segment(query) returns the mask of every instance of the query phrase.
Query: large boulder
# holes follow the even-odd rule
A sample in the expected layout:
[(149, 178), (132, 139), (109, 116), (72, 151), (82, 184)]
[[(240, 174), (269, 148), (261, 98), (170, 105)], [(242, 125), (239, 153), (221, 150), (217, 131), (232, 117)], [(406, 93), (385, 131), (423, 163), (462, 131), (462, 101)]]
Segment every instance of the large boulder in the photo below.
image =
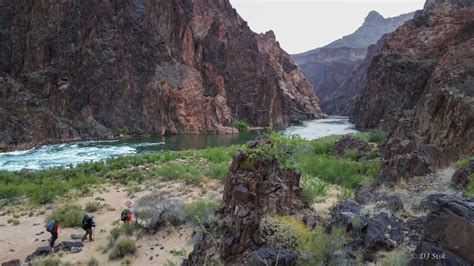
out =
[[(422, 241), (419, 245), (415, 254), (416, 259), (423, 254), (445, 254), (445, 258), (442, 258), (444, 265), (469, 265), (474, 264), (474, 254), (473, 250), (474, 244), (474, 199), (464, 199), (459, 197), (440, 194), (430, 196), (426, 200), (425, 207), (431, 210), (424, 226), (424, 233)], [(424, 261), (425, 265), (434, 265), (441, 262), (439, 258), (429, 257)]]
[(355, 138), (352, 136), (348, 135), (343, 137), (338, 141), (336, 142), (332, 150), (332, 154), (338, 157), (339, 157), (343, 156), (346, 152), (347, 151), (353, 150), (357, 151), (357, 156), (360, 157), (364, 156), (371, 152), (374, 147), (374, 145), (365, 141)]

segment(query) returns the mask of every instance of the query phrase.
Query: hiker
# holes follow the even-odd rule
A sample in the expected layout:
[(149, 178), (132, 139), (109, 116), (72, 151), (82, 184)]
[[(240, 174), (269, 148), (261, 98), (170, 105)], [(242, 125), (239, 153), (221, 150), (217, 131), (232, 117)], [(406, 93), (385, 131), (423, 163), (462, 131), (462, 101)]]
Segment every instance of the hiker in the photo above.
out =
[(124, 209), (121, 214), (121, 221), (125, 222), (123, 223), (127, 223), (131, 222), (133, 217), (131, 211), (127, 209)]
[(93, 216), (90, 214), (85, 214), (82, 221), (82, 227), (86, 232), (87, 233), (83, 236), (82, 241), (86, 240), (87, 236), (89, 236), (89, 240), (92, 241), (93, 241), (92, 234), (92, 227), (95, 227), (95, 223), (93, 220)]
[(54, 220), (50, 220), (47, 224), (46, 226), (46, 230), (51, 233), (51, 237), (49, 241), (49, 244), (51, 248), (55, 245), (54, 244), (58, 237), (58, 234), (59, 222)]

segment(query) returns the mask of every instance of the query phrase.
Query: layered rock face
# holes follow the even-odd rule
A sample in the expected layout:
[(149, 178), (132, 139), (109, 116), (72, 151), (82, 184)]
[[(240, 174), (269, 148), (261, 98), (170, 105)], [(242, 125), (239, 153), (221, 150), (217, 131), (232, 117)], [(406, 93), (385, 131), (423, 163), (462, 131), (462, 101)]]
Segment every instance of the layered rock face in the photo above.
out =
[(320, 117), (319, 104), (312, 87), (293, 63), (292, 59), (279, 46), (272, 32), (259, 35), (253, 33), (227, 0), (120, 1), (116, 0), (81, 2), (65, 0), (43, 1), (16, 1), (6, 0), (0, 2), (0, 121), (0, 145), (8, 149), (29, 147), (38, 144), (83, 139), (109, 138), (115, 131), (126, 129), (130, 133), (161, 135), (165, 134), (215, 132), (231, 125), (234, 120), (245, 120), (255, 126), (286, 127), (294, 120)]
[(321, 101), (321, 107), (324, 112), (329, 114), (350, 115), (352, 111), (354, 101), (359, 92), (360, 84), (364, 79), (364, 75), (366, 68), (364, 63), (370, 60), (372, 53), (368, 49), (369, 46), (376, 43), (384, 34), (392, 32), (406, 21), (412, 18), (414, 13), (405, 14), (392, 18), (385, 18), (375, 11), (371, 11), (366, 18), (363, 25), (353, 33), (326, 46), (297, 55), (293, 55), (295, 61), (303, 71), (307, 77), (316, 88), (316, 92)]
[(470, 1), (428, 1), (424, 9), (416, 13), (415, 18), (384, 38), (381, 42), (380, 52), (375, 55), (368, 66), (367, 79), (351, 119), (360, 128), (380, 128), (390, 133), (393, 139), (408, 139), (414, 142), (414, 150), (433, 167), (444, 166), (461, 155), (473, 153), (474, 147), (474, 30), (474, 2)]

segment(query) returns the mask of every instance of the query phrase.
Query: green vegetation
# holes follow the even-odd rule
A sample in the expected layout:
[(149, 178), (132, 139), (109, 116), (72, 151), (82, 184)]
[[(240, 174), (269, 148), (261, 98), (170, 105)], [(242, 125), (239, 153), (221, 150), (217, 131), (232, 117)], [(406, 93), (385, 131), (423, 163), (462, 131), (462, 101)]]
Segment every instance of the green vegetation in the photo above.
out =
[(238, 129), (240, 130), (238, 131), (247, 131), (249, 128), (250, 127), (248, 123), (244, 121), (237, 120), (236, 122), (235, 120), (232, 126)]
[(84, 215), (84, 212), (79, 205), (70, 204), (66, 204), (54, 210), (49, 218), (60, 222), (60, 226), (65, 227), (72, 227), (81, 226), (82, 222), (82, 219)]
[(132, 255), (136, 253), (137, 248), (134, 240), (130, 238), (124, 238), (118, 240), (113, 247), (109, 255), (109, 260), (114, 260), (122, 258), (128, 255)]
[(18, 219), (14, 218), (9, 218), (7, 221), (8, 224), (11, 224), (15, 226), (20, 224), (20, 221)]
[(344, 246), (348, 243), (349, 239), (345, 234), (344, 230), (337, 228), (333, 228), (330, 233), (326, 233), (321, 226), (313, 230), (308, 229), (302, 222), (291, 216), (276, 216), (272, 217), (266, 217), (261, 221), (259, 229), (263, 240), (267, 243), (275, 244), (299, 253), (299, 265), (341, 265), (339, 259), (344, 257)]
[(184, 218), (187, 221), (196, 226), (200, 226), (204, 222), (209, 221), (214, 215), (214, 213), (218, 206), (218, 202), (212, 201), (202, 200), (198, 200), (200, 201), (184, 204), (183, 208)]
[(69, 264), (62, 263), (59, 258), (49, 256), (45, 258), (41, 258), (33, 261), (32, 266), (54, 266), (67, 265)]
[(98, 266), (99, 264), (98, 260), (96, 258), (92, 257), (87, 261), (86, 265), (89, 266)]
[(355, 136), (360, 139), (365, 141), (377, 143), (381, 143), (385, 141), (387, 137), (387, 134), (384, 132), (380, 130), (375, 130), (371, 131), (362, 132), (355, 134)]
[(301, 196), (304, 202), (308, 205), (309, 205), (314, 202), (316, 202), (322, 199), (326, 196), (327, 193), (328, 183), (327, 183), (316, 178), (309, 177), (308, 175), (304, 175), (301, 180), (301, 185), (303, 189)]
[(181, 249), (177, 250), (178, 249), (172, 249), (171, 251), (170, 249), (170, 254), (174, 256), (178, 256), (182, 257), (186, 256), (186, 251), (185, 249)]
[(102, 204), (100, 202), (96, 201), (90, 201), (92, 202), (87, 202), (84, 209), (85, 209), (86, 212), (95, 212), (101, 208), (102, 206)]
[(463, 193), (465, 196), (474, 197), (474, 173), (469, 176), (470, 181), (468, 185), (463, 191)]
[(386, 254), (385, 258), (384, 258), (380, 260), (375, 264), (378, 266), (401, 266), (408, 265), (410, 260), (410, 259), (409, 255), (405, 252), (400, 250), (395, 250)]

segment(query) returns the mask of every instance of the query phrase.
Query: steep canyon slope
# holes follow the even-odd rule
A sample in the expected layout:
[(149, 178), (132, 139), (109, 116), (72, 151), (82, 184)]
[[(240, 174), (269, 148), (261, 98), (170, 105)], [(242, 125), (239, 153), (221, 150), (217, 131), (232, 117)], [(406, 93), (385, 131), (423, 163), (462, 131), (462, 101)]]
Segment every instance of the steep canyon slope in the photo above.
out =
[(415, 142), (417, 148), (433, 166), (443, 166), (463, 155), (470, 155), (474, 150), (474, 2), (469, 0), (435, 0), (426, 2), (424, 10), (416, 12), (415, 18), (381, 40), (379, 53), (374, 56), (368, 67), (367, 78), (351, 119), (360, 128), (379, 128), (391, 133), (391, 139), (408, 139)]
[(226, 132), (235, 120), (244, 120), (253, 125), (283, 127), (303, 118), (315, 118), (320, 116), (319, 103), (313, 88), (286, 52), (281, 49), (272, 32), (258, 35), (251, 31), (244, 20), (237, 14), (228, 0), (141, 0), (74, 1), (68, 0), (38, 1), (1, 0), (0, 8), (0, 149), (25, 148), (40, 144), (85, 139), (109, 138), (119, 133), (160, 135), (167, 134), (214, 132)]
[(294, 60), (303, 71), (307, 77), (316, 88), (316, 92), (321, 101), (321, 107), (324, 113), (332, 114), (349, 115), (353, 107), (353, 100), (359, 92), (357, 89), (361, 79), (363, 80), (364, 69), (360, 70), (359, 66), (370, 59), (370, 55), (365, 59), (370, 45), (375, 44), (384, 34), (392, 32), (406, 21), (412, 18), (415, 13), (410, 13), (391, 18), (385, 18), (375, 11), (371, 11), (367, 16), (362, 26), (353, 33), (322, 47), (301, 54), (293, 55)]

